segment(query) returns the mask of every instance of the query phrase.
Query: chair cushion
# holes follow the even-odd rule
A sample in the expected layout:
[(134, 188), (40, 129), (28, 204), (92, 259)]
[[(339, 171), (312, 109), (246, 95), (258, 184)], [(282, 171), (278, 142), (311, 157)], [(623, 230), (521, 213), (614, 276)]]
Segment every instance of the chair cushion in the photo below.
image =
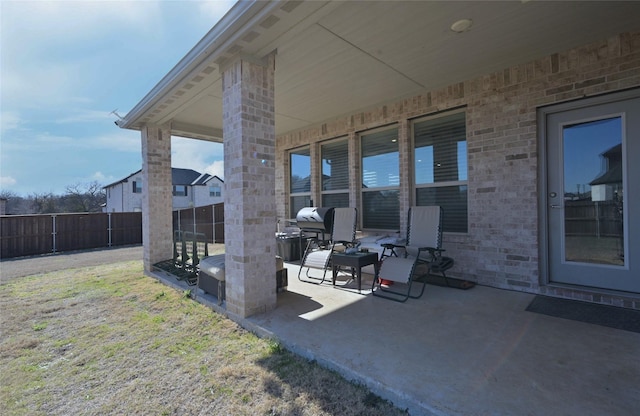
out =
[(322, 249), (313, 251), (307, 253), (307, 255), (304, 260), (304, 267), (310, 267), (315, 268), (324, 269), (327, 265), (331, 256), (332, 251), (328, 249)]
[(387, 257), (382, 262), (379, 273), (379, 278), (391, 281), (404, 283), (408, 283), (412, 271), (414, 266), (415, 259), (411, 258), (397, 257)]

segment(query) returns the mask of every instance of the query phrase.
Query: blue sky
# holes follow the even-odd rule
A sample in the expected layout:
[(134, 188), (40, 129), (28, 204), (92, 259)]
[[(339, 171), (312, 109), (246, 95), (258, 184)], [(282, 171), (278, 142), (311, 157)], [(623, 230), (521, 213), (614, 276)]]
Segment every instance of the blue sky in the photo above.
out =
[[(140, 132), (116, 128), (113, 109), (123, 116), (156, 85), (160, 80), (211, 28), (236, 1), (90, 1), (18, 1), (0, 0), (0, 135), (0, 189), (24, 196), (45, 193), (64, 194), (66, 186), (96, 181), (105, 185), (120, 179), (141, 168)], [(174, 167), (189, 168), (223, 177), (223, 159), (222, 144), (175, 138), (172, 142), (172, 163)]]

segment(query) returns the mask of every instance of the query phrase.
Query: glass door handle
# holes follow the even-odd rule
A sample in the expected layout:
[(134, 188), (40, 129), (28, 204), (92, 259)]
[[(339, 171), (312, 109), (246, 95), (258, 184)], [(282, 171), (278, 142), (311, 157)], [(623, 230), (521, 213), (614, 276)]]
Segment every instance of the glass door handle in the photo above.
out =
[(563, 207), (560, 205), (555, 204), (551, 204), (550, 207), (551, 208), (559, 209)]

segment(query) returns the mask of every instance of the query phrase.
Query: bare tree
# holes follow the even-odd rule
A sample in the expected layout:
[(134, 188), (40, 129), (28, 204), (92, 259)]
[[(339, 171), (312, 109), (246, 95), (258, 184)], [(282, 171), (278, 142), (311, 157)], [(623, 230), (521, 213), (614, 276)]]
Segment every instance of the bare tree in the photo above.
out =
[(31, 202), (29, 199), (21, 197), (15, 192), (6, 190), (2, 190), (0, 193), (0, 198), (5, 199), (6, 201), (5, 213), (8, 215), (24, 214), (28, 214), (33, 213), (31, 206)]
[(30, 198), (32, 201), (32, 209), (38, 214), (42, 214), (53, 213), (57, 212), (57, 203), (58, 197), (51, 193), (36, 194), (34, 193)]
[(101, 205), (105, 202), (106, 196), (102, 186), (96, 181), (88, 183), (84, 184), (77, 183), (77, 184), (66, 186), (66, 194), (64, 198), (67, 212), (101, 212)]

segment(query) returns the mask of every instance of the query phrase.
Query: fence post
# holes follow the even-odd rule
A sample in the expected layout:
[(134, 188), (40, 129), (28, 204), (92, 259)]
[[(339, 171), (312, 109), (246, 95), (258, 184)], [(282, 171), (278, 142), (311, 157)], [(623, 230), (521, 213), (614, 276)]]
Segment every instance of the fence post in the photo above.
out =
[(192, 208), (193, 224), (193, 233), (195, 234), (197, 231), (196, 209), (194, 205)]
[(112, 247), (112, 227), (111, 218), (112, 220), (111, 212), (108, 212), (108, 247)]
[(56, 227), (56, 214), (52, 215), (52, 252), (55, 253), (56, 253), (56, 236), (57, 232)]
[(215, 204), (212, 204), (212, 242), (214, 243), (216, 242), (216, 238), (215, 215)]
[(596, 235), (599, 240), (601, 236), (601, 216), (599, 202), (595, 200), (595, 206), (596, 226)]

